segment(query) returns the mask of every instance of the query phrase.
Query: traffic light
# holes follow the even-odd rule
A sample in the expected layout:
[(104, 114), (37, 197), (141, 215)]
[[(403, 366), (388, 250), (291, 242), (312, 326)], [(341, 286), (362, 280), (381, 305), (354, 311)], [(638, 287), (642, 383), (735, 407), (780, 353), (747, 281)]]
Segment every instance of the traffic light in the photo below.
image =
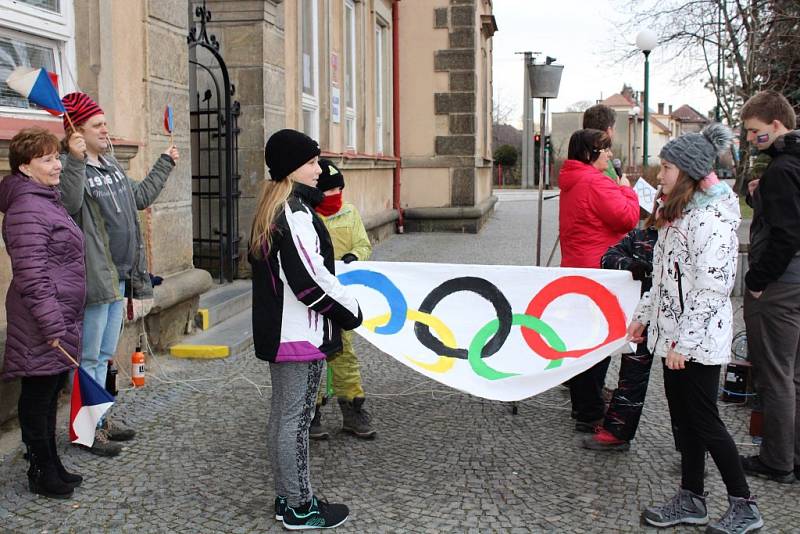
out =
[(547, 135), (545, 136), (544, 145), (544, 149), (549, 152), (552, 153), (551, 135)]
[(541, 154), (540, 156), (541, 148), (541, 143), (542, 139), (540, 133), (534, 133), (534, 151), (533, 155), (534, 169), (534, 177), (539, 175), (540, 164)]

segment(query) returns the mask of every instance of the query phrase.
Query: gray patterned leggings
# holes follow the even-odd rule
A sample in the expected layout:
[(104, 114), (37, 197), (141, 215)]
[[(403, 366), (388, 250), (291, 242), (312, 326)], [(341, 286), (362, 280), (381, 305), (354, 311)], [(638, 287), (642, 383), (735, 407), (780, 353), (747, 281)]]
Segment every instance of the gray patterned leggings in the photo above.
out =
[(309, 453), (308, 432), (313, 415), (318, 387), (320, 382), (323, 360), (309, 362), (298, 362), (270, 363), (272, 393), (267, 446), (270, 455), (276, 495), (286, 497), (289, 506), (296, 507), (310, 501), (313, 495), (309, 473)]

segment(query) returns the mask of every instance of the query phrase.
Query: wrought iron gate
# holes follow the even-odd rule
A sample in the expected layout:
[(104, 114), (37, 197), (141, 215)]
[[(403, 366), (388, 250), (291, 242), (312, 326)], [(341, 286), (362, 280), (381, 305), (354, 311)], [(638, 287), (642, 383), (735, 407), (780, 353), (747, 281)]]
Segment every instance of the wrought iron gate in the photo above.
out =
[(193, 255), (194, 266), (207, 270), (221, 282), (231, 281), (237, 276), (239, 255), (238, 201), (240, 197), (238, 163), (238, 117), (240, 113), (239, 103), (231, 100), (236, 89), (230, 82), (226, 65), (219, 51), (219, 43), (215, 36), (207, 33), (206, 24), (212, 17), (204, 2), (195, 8), (194, 15), (198, 19), (190, 30), (188, 37), (190, 64), (190, 120), (192, 171)]

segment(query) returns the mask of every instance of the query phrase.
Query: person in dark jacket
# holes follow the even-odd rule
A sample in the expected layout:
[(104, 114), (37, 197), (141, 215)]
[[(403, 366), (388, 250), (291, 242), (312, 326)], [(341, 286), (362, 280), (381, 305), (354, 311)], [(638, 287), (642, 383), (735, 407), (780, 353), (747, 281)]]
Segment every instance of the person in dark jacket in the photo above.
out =
[(800, 130), (791, 131), (797, 124), (795, 112), (789, 102), (778, 92), (764, 91), (753, 96), (745, 103), (741, 113), (748, 141), (772, 159), (760, 179), (749, 184), (748, 202), (754, 210), (750, 234), (749, 269), (745, 277), (744, 317), (747, 330), (748, 354), (753, 368), (755, 388), (763, 407), (763, 438), (758, 455), (741, 458), (746, 473), (761, 476), (782, 483), (794, 483), (800, 476)]
[(333, 528), (347, 520), (349, 510), (344, 504), (330, 504), (315, 497), (309, 479), (309, 432), (323, 365), (325, 358), (342, 350), (341, 329), (352, 330), (361, 324), (362, 316), (359, 304), (348, 289), (335, 278), (334, 250), (329, 233), (314, 209), (323, 200), (323, 194), (316, 187), (321, 170), (317, 160), (321, 150), (316, 142), (301, 132), (284, 128), (272, 135), (265, 145), (265, 158), (271, 178), (264, 186), (260, 194), (251, 232), (249, 255), (253, 276), (253, 332), (256, 357), (269, 362), (272, 392), (267, 444), (270, 455), (276, 494), (275, 515), (288, 529)]
[[(582, 444), (585, 448), (596, 450), (628, 450), (637, 430), (643, 407), (648, 385), (653, 356), (647, 347), (646, 335), (644, 340), (636, 345), (636, 352), (622, 354), (618, 383), (602, 423), (593, 435), (587, 437)], [(602, 268), (630, 271), (634, 280), (640, 281), (642, 294), (650, 290), (652, 282), (653, 247), (657, 239), (654, 208), (643, 229), (635, 229), (630, 232), (617, 244), (611, 247), (601, 259)]]
[[(109, 129), (102, 109), (85, 93), (70, 93), (63, 98), (63, 103), (76, 129), (64, 119), (67, 140), (77, 136), (84, 140), (80, 148), (69, 142), (69, 150), (61, 156), (63, 169), (60, 187), (64, 206), (80, 227), (85, 236), (87, 281), (87, 304), (84, 323), (81, 367), (101, 385), (105, 385), (108, 364), (116, 351), (123, 322), (125, 293), (134, 299), (152, 303), (153, 293), (137, 211), (145, 209), (154, 202), (163, 188), (179, 157), (177, 147), (171, 146), (160, 156), (147, 176), (142, 181), (134, 181), (127, 176), (110, 151)], [(135, 431), (107, 414), (99, 421), (93, 446), (75, 445), (97, 455), (116, 456), (123, 447), (117, 442), (133, 439)]]
[[(61, 204), (58, 186), (62, 167), (58, 155), (59, 141), (53, 134), (42, 128), (31, 128), (19, 132), (10, 142), (9, 157), (12, 174), (0, 181), (0, 212), (5, 214), (2, 224), (2, 236), (11, 259), (12, 279), (6, 296), (7, 334), (2, 379), (20, 378), (21, 388), (18, 410), (22, 439), (28, 449), (29, 468), (28, 479), (30, 492), (56, 498), (69, 498), (82, 480), (82, 476), (67, 472), (59, 458), (55, 440), (58, 395), (66, 383), (70, 369), (74, 366), (60, 349), (76, 357), (80, 356), (82, 323), (85, 297), (84, 241), (82, 233)], [(79, 146), (83, 140), (77, 139), (73, 142)]]

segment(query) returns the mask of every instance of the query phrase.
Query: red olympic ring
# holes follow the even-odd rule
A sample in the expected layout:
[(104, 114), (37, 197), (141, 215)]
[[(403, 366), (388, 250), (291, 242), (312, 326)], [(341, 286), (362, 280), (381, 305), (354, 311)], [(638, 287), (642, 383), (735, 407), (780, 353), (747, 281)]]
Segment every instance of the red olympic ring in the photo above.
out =
[(615, 339), (625, 336), (627, 330), (626, 317), (616, 296), (602, 285), (590, 279), (580, 276), (568, 276), (554, 280), (533, 297), (528, 306), (525, 314), (540, 318), (549, 304), (558, 297), (568, 294), (579, 294), (590, 298), (599, 308), (603, 314), (608, 324), (608, 335), (604, 341), (593, 347), (562, 352), (557, 351), (550, 346), (538, 332), (523, 326), (521, 332), (528, 346), (537, 354), (543, 358), (550, 360), (557, 360), (568, 357), (573, 358), (578, 358), (606, 344)]

